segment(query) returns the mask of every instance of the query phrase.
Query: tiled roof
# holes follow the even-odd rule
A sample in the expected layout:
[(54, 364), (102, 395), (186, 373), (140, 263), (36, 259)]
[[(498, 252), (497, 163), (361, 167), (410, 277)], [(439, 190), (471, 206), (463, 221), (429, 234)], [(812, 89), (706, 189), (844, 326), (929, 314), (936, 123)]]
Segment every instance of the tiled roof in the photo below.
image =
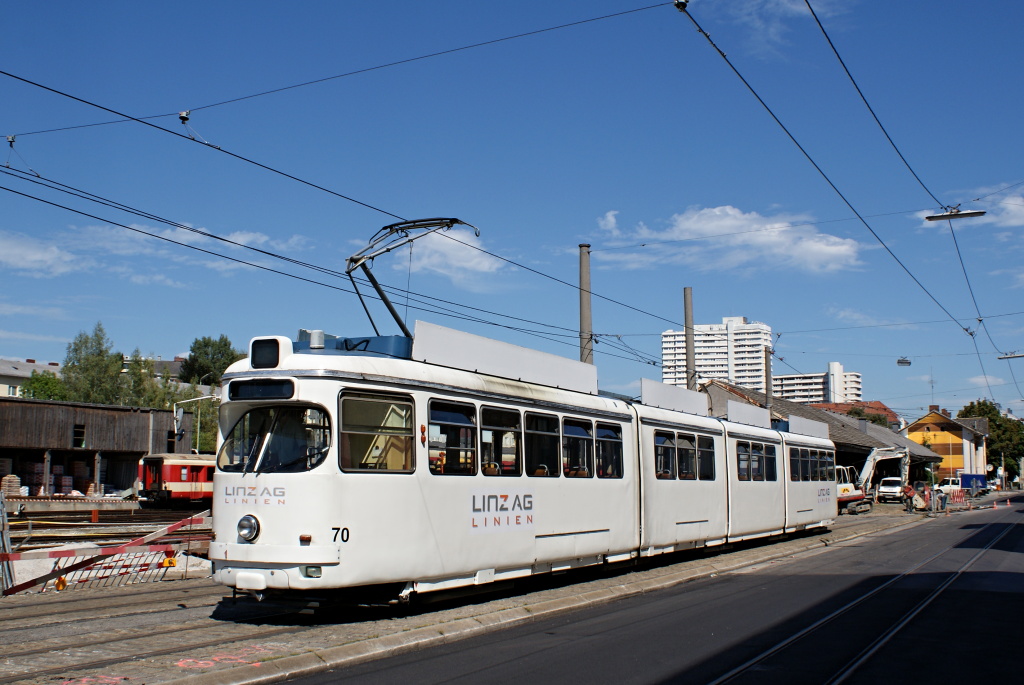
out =
[(914, 441), (885, 427), (874, 424), (867, 420), (845, 415), (837, 415), (838, 419), (856, 429), (867, 433), (894, 446), (908, 449), (912, 457), (933, 462), (940, 462), (943, 458), (933, 451)]
[(883, 415), (890, 424), (900, 422), (900, 418), (898, 414), (879, 401), (858, 401), (847, 403), (812, 403), (811, 406), (840, 414), (849, 414), (850, 410), (856, 407), (864, 409), (865, 413)]
[[(892, 442), (887, 440), (883, 441), (850, 425), (838, 415), (813, 407), (772, 397), (772, 410), (773, 418), (787, 420), (791, 415), (828, 424), (830, 439), (835, 443), (855, 447), (867, 451), (876, 448), (892, 446)], [(711, 398), (713, 415), (724, 416), (727, 399), (744, 399), (757, 406), (764, 407), (765, 393), (739, 386), (735, 386), (718, 380), (712, 380), (704, 388)]]
[(29, 379), (33, 371), (43, 372), (44, 371), (52, 373), (58, 376), (62, 375), (60, 366), (54, 366), (44, 363), (32, 363), (22, 360), (18, 360), (0, 359), (0, 376), (6, 376)]

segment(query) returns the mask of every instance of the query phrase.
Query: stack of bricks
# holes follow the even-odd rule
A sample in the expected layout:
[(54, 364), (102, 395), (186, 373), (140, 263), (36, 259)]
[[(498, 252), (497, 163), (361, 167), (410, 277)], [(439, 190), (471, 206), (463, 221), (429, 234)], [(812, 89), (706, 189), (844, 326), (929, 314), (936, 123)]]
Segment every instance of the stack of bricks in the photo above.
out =
[(73, 489), (83, 492), (87, 491), (90, 485), (90, 480), (89, 467), (86, 462), (78, 461), (74, 461), (71, 465), (72, 469)]
[(19, 496), (20, 492), (21, 481), (19, 477), (15, 475), (4, 475), (0, 481), (0, 488), (2, 490), (4, 497)]

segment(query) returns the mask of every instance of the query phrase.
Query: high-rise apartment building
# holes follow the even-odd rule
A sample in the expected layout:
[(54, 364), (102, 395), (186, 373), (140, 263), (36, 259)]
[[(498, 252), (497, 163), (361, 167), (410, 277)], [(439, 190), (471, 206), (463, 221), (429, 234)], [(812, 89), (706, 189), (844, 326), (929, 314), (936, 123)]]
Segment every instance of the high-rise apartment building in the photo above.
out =
[(827, 372), (812, 374), (786, 374), (773, 376), (773, 396), (803, 404), (816, 403), (847, 403), (862, 401), (862, 375), (856, 372), (845, 372), (839, 362), (829, 362)]
[[(746, 317), (724, 317), (721, 324), (709, 324), (695, 325), (695, 368), (699, 379), (716, 378), (764, 392), (765, 387), (765, 348), (772, 345), (771, 327), (761, 322), (749, 322)], [(684, 331), (668, 331), (662, 332), (662, 379), (664, 383), (685, 386), (687, 364)]]

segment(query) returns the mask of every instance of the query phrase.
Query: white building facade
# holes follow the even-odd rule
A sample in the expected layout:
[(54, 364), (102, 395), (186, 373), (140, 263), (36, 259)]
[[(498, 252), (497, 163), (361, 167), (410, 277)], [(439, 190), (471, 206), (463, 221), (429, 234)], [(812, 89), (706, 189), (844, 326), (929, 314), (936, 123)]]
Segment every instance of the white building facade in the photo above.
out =
[(862, 375), (857, 372), (845, 372), (842, 365), (837, 362), (829, 362), (827, 372), (814, 374), (789, 374), (773, 376), (773, 395), (777, 397), (798, 403), (842, 403), (857, 402), (863, 400)]
[[(694, 326), (695, 368), (699, 379), (719, 379), (763, 392), (765, 388), (765, 348), (772, 345), (771, 327), (761, 322), (749, 322), (746, 317), (724, 317), (721, 324), (703, 324)], [(662, 332), (662, 382), (685, 387), (687, 364), (684, 331), (668, 331)]]

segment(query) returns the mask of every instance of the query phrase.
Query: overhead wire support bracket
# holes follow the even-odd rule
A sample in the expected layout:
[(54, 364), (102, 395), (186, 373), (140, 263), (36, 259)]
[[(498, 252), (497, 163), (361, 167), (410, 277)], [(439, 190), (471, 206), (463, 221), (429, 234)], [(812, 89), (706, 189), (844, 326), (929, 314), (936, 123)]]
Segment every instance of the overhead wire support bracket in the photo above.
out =
[(935, 221), (977, 217), (984, 216), (987, 212), (983, 210), (960, 210), (960, 204), (953, 206), (946, 206), (941, 209), (945, 210), (941, 213), (933, 215), (929, 215), (924, 218), (928, 221)]
[[(425, 236), (441, 230), (448, 230), (456, 225), (464, 225), (473, 229), (476, 236), (480, 235), (479, 229), (457, 218), (434, 218), (399, 222), (383, 227), (371, 238), (368, 246), (348, 258), (346, 264), (346, 273), (352, 280), (352, 272), (359, 267), (362, 271), (406, 337), (412, 339), (412, 335), (388, 297), (369, 269), (368, 264), (378, 257)], [(369, 318), (369, 311), (358, 289), (356, 291)], [(376, 326), (370, 317), (372, 326), (376, 332)], [(414, 235), (413, 231), (422, 231)]]

